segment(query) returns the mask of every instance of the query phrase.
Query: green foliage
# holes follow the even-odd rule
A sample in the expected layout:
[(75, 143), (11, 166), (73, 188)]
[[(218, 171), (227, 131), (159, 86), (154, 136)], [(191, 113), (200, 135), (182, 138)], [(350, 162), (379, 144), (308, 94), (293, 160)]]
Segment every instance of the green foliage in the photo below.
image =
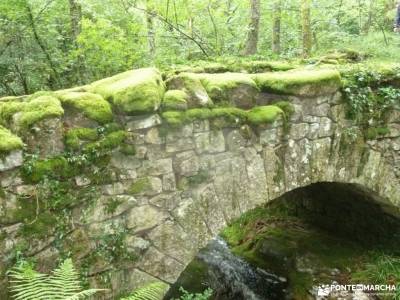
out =
[(168, 285), (162, 282), (155, 282), (146, 285), (143, 287), (137, 289), (128, 297), (123, 298), (120, 300), (159, 300), (163, 299), (163, 297), (166, 291), (169, 287)]
[(372, 254), (373, 259), (368, 263), (364, 267), (364, 268), (352, 274), (352, 282), (363, 283), (385, 285), (396, 285), (396, 290), (394, 299), (392, 295), (384, 296), (383, 295), (383, 299), (391, 299), (400, 300), (400, 257), (377, 252)]
[(53, 271), (51, 275), (42, 274), (35, 271), (30, 264), (23, 264), (15, 268), (9, 272), (12, 284), (11, 291), (15, 300), (43, 300), (47, 299), (62, 300), (72, 300), (87, 299), (91, 296), (103, 290), (99, 289), (94, 289), (82, 290), (78, 275), (73, 266), (71, 259), (66, 259), (58, 268)]
[(3, 153), (7, 153), (14, 150), (20, 149), (23, 147), (23, 143), (21, 139), (17, 136), (13, 134), (7, 129), (0, 125), (0, 154)]

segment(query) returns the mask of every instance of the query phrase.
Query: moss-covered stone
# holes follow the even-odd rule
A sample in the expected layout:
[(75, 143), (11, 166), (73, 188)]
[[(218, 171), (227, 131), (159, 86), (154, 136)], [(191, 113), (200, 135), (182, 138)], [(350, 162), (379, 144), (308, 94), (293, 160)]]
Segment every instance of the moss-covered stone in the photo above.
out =
[(287, 71), (295, 68), (296, 66), (287, 62), (281, 61), (249, 61), (247, 62), (243, 62), (243, 68), (250, 73), (259, 73), (271, 71)]
[(14, 150), (20, 149), (23, 147), (23, 143), (21, 139), (6, 128), (2, 126), (0, 126), (0, 153), (7, 153)]
[(214, 103), (229, 103), (230, 105), (242, 108), (249, 108), (254, 106), (256, 97), (259, 92), (257, 85), (253, 79), (248, 74), (238, 73), (224, 73), (220, 74), (198, 74), (196, 75), (200, 80)]
[(285, 72), (281, 72), (257, 74), (252, 75), (252, 77), (263, 92), (288, 95), (311, 96), (315, 96), (329, 94), (333, 93), (341, 87), (341, 77), (339, 71), (332, 69), (316, 69), (314, 70), (298, 70)]
[(98, 140), (99, 136), (97, 131), (96, 129), (88, 128), (73, 128), (68, 131), (65, 135), (65, 143), (67, 147), (73, 150), (78, 150), (80, 147), (83, 141), (94, 141)]
[(18, 112), (21, 111), (25, 104), (23, 102), (19, 101), (9, 101), (5, 102), (0, 102), (0, 124), (8, 127), (13, 115)]
[(222, 107), (209, 109), (205, 108), (201, 108), (191, 109), (184, 112), (172, 111), (164, 112), (162, 116), (169, 125), (178, 126), (196, 120), (202, 120), (223, 119), (228, 122), (224, 125), (249, 123), (254, 125), (258, 125), (264, 123), (271, 123), (281, 116), (284, 116), (284, 111), (277, 106), (272, 105), (270, 106), (264, 106), (256, 107), (249, 111), (233, 107)]
[(188, 97), (189, 96), (187, 100), (188, 108), (205, 107), (210, 107), (213, 103), (202, 84), (199, 77), (195, 74), (191, 73), (180, 73), (179, 75), (173, 76), (166, 81), (169, 90), (181, 90), (187, 93)]
[(141, 178), (135, 181), (130, 187), (128, 192), (133, 195), (139, 194), (149, 189), (151, 189), (151, 183), (149, 179), (150, 178), (144, 177), (146, 178)]
[(62, 93), (58, 96), (63, 105), (71, 106), (79, 111), (82, 111), (85, 116), (102, 124), (110, 122), (113, 120), (113, 116), (110, 104), (105, 100), (100, 95), (91, 93), (73, 92), (68, 92), (66, 93)]
[(152, 112), (156, 111), (159, 107), (165, 91), (165, 87), (159, 71), (153, 68), (146, 68), (144, 69), (139, 69), (122, 73), (115, 76), (98, 81), (93, 83), (87, 87), (88, 91), (102, 95), (106, 99), (110, 101), (120, 109), (126, 113), (134, 115)]
[(283, 110), (277, 106), (270, 105), (272, 106), (263, 106), (255, 107), (251, 110), (248, 113), (248, 119), (251, 124), (258, 125), (262, 124), (271, 123), (278, 119), (278, 118), (283, 116), (284, 114)]
[(178, 110), (178, 111), (187, 109), (187, 103), (188, 97), (189, 97), (185, 91), (181, 90), (170, 90), (165, 93), (163, 101), (162, 106), (164, 110)]
[(89, 151), (109, 151), (118, 147), (122, 145), (125, 140), (127, 136), (127, 132), (123, 130), (120, 130), (109, 133), (99, 140), (95, 142), (85, 145), (84, 150)]
[(24, 102), (20, 107), (21, 110), (14, 115), (13, 120), (18, 129), (26, 129), (38, 122), (48, 118), (54, 118), (61, 117), (64, 113), (64, 111), (59, 100), (57, 98), (50, 96), (40, 96), (35, 98), (28, 102)]
[(45, 178), (49, 178), (62, 179), (68, 178), (72, 176), (80, 170), (75, 170), (69, 163), (65, 157), (61, 156), (57, 156), (49, 159), (32, 161), (23, 165), (21, 171), (23, 179), (27, 182), (37, 183)]

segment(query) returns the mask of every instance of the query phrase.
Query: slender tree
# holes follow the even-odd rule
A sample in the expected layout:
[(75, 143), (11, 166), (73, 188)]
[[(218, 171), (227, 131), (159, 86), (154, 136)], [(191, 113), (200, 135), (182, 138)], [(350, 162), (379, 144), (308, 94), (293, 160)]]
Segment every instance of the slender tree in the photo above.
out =
[(273, 4), (273, 12), (272, 33), (272, 51), (277, 54), (280, 54), (281, 50), (281, 9), (282, 1), (280, 0), (275, 0)]
[(250, 0), (250, 16), (249, 29), (247, 37), (247, 39), (244, 52), (245, 55), (252, 55), (256, 53), (257, 51), (257, 47), (259, 36), (260, 11), (260, 0)]
[[(72, 47), (74, 49), (78, 49), (79, 47), (77, 40), (79, 35), (83, 29), (81, 24), (82, 20), (82, 8), (80, 3), (76, 0), (69, 0), (70, 18), (71, 27), (70, 36)], [(82, 82), (82, 79), (84, 71), (84, 62), (82, 56), (77, 56), (76, 64), (73, 68), (76, 74), (78, 82)]]
[(146, 0), (146, 21), (147, 31), (148, 51), (149, 57), (151, 61), (154, 61), (156, 53), (155, 29), (154, 21), (156, 12), (155, 11), (152, 5), (150, 0)]
[(312, 45), (312, 40), (311, 19), (311, 0), (302, 0), (301, 3), (301, 9), (302, 31), (302, 41), (303, 49), (302, 54), (303, 52), (303, 57), (309, 57), (311, 53)]

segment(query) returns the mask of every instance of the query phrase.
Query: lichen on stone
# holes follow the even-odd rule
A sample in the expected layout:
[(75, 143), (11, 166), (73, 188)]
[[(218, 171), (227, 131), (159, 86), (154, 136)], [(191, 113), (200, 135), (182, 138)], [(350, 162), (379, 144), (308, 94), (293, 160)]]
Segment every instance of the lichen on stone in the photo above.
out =
[(65, 93), (60, 93), (59, 98), (63, 105), (70, 106), (82, 112), (85, 116), (102, 124), (113, 121), (113, 115), (110, 104), (101, 96), (97, 94), (81, 92), (63, 92)]
[(333, 93), (341, 87), (341, 80), (340, 73), (334, 69), (319, 69), (309, 70), (303, 69), (301, 70), (297, 70), (284, 72), (280, 72), (257, 74), (253, 74), (252, 77), (263, 92), (288, 95), (311, 96), (315, 96), (329, 94)]
[(165, 87), (160, 72), (154, 68), (145, 68), (125, 72), (93, 83), (87, 87), (88, 91), (102, 95), (106, 99), (111, 102), (124, 112), (133, 115), (148, 113), (156, 111), (159, 107), (165, 91)]
[(163, 100), (162, 105), (163, 110), (178, 110), (178, 111), (187, 109), (187, 103), (188, 97), (189, 97), (185, 91), (181, 90), (170, 90), (165, 93)]
[(149, 178), (145, 177), (146, 178), (141, 178), (135, 181), (130, 187), (128, 192), (133, 195), (139, 194), (151, 188), (151, 184)]
[(22, 141), (18, 136), (14, 135), (11, 131), (4, 127), (0, 125), (0, 154), (2, 153), (6, 153), (10, 152), (14, 150), (21, 149), (24, 145)]

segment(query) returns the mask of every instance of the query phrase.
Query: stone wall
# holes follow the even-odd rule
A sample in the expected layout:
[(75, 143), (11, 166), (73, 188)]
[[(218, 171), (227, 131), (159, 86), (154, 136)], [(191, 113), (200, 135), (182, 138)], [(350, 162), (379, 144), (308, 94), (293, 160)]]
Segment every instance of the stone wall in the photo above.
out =
[[(57, 165), (55, 169), (62, 170), (58, 182), (69, 181), (73, 189), (67, 191), (72, 195), (79, 192), (79, 200), (66, 207), (52, 224), (37, 217), (40, 190), (47, 185), (43, 179), (40, 185), (26, 174), (35, 164), (30, 165), (20, 149), (12, 152), (0, 160), (0, 226), (1, 230), (0, 247), (1, 258), (0, 269), (2, 274), (19, 255), (35, 258), (42, 271), (49, 271), (61, 257), (72, 256), (76, 265), (88, 275), (93, 286), (109, 287), (113, 290), (104, 298), (110, 299), (122, 291), (134, 289), (144, 283), (159, 280), (172, 284), (199, 250), (223, 228), (243, 213), (297, 188), (320, 182), (334, 182), (355, 183), (374, 193), (376, 200), (390, 203), (395, 207), (400, 207), (400, 123), (399, 112), (393, 112), (389, 119), (390, 134), (375, 140), (366, 141), (358, 128), (345, 118), (345, 107), (337, 90), (324, 95), (295, 97), (287, 97), (296, 109), (286, 124), (280, 118), (276, 122), (256, 126), (223, 124), (214, 120), (196, 120), (177, 127), (168, 126), (158, 114), (135, 116), (117, 114), (116, 118), (127, 134), (124, 146), (119, 145), (110, 150), (107, 159), (97, 160), (81, 174)], [(84, 123), (84, 119), (74, 114), (67, 114), (62, 118), (50, 118), (36, 124), (25, 140), (30, 148), (40, 149), (39, 158), (43, 159), (64, 153), (62, 124)], [(40, 224), (46, 233), (38, 235), (28, 227)], [(22, 217), (18, 214), (22, 206), (28, 206), (30, 215)], [(273, 96), (261, 94), (258, 100), (266, 105)], [(59, 218), (63, 218), (66, 229), (59, 231)], [(0, 299), (7, 299), (5, 289), (1, 288)], [(126, 151), (126, 145), (134, 146), (135, 151)]]

